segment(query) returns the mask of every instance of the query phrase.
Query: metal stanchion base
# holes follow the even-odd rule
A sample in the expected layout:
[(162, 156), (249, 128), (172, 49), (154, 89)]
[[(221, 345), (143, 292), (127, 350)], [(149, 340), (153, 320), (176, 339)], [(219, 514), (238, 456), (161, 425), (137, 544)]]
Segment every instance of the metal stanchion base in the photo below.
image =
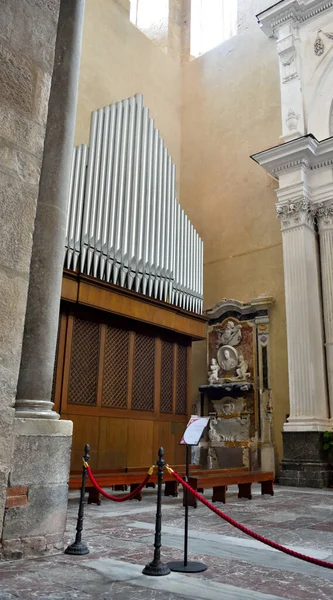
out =
[(177, 572), (192, 573), (197, 573), (205, 571), (208, 567), (204, 563), (191, 561), (187, 562), (187, 564), (185, 567), (184, 561), (175, 561), (173, 562), (169, 562), (168, 565), (171, 571)]
[(154, 561), (146, 565), (142, 572), (144, 574), (150, 576), (162, 576), (170, 574), (170, 570), (167, 564), (164, 564), (160, 562), (158, 563), (154, 563)]
[(74, 543), (70, 545), (66, 548), (64, 552), (65, 554), (74, 555), (85, 555), (89, 553), (89, 550), (87, 546), (82, 542), (77, 542), (79, 543), (74, 542)]

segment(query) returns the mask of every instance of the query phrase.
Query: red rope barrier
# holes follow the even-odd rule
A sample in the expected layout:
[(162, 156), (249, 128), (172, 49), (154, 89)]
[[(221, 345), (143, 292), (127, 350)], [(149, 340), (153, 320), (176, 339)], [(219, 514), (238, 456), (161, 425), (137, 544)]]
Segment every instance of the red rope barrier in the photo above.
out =
[(139, 486), (134, 490), (130, 493), (124, 496), (112, 496), (102, 489), (94, 477), (91, 470), (90, 466), (86, 463), (87, 472), (92, 484), (98, 491), (100, 493), (105, 497), (115, 502), (123, 502), (131, 499), (135, 497), (144, 487), (148, 482), (151, 476), (153, 471), (153, 467), (149, 469), (149, 470), (145, 478)]
[(185, 487), (203, 504), (209, 508), (212, 511), (230, 524), (251, 537), (271, 547), (291, 556), (316, 565), (333, 570), (333, 564), (319, 559), (314, 558), (292, 550), (268, 539), (254, 532), (225, 514), (213, 505), (181, 478), (177, 473), (167, 466), (168, 472), (174, 476), (177, 481)]

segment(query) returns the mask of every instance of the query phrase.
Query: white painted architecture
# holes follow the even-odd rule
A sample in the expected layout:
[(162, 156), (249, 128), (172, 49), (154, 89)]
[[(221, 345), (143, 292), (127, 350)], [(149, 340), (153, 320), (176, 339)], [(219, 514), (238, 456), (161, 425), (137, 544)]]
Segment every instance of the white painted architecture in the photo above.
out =
[(281, 140), (285, 142), (310, 133), (319, 140), (323, 140), (333, 134), (332, 128), (333, 40), (333, 0), (282, 0), (258, 15), (257, 19), (265, 34), (276, 39), (277, 51), (280, 69), (282, 132)]
[[(333, 412), (333, 361), (332, 346), (327, 345), (327, 364), (329, 376), (330, 403), (327, 394), (324, 343), (329, 344), (333, 341), (333, 214), (333, 138), (319, 142), (311, 136), (305, 136), (260, 153), (252, 157), (273, 176), (279, 179), (276, 210), (281, 224), (283, 244), (287, 324), (290, 401), (290, 417), (284, 427), (284, 431), (324, 431), (330, 427), (330, 416)], [(323, 326), (321, 288), (321, 279), (325, 322), (325, 333)], [(320, 261), (318, 247), (318, 227), (320, 240)]]
[(282, 231), (287, 322), (290, 415), (284, 426), (284, 432), (321, 432), (331, 428), (333, 412), (333, 167), (333, 103), (333, 0), (282, 0), (258, 15), (257, 19), (265, 34), (276, 41), (280, 73), (282, 132), (280, 145), (257, 154), (251, 157), (279, 182), (276, 208)]

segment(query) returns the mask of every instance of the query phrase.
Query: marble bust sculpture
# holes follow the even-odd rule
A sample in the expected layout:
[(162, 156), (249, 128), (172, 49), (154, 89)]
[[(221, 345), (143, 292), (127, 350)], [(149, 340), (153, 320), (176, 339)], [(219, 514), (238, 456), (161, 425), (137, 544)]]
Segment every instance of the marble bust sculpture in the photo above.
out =
[(237, 367), (238, 363), (238, 358), (236, 350), (232, 347), (225, 346), (220, 348), (218, 357), (220, 365), (224, 371), (228, 372), (233, 370)]

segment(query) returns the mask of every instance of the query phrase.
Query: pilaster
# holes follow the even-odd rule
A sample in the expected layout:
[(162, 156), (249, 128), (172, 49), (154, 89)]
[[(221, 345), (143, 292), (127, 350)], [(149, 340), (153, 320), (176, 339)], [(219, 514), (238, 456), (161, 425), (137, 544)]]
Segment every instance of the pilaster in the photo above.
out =
[(284, 142), (299, 137), (306, 133), (305, 127), (301, 78), (300, 77), (300, 60), (298, 51), (299, 43), (297, 31), (290, 22), (281, 27), (278, 32), (277, 49), (279, 59), (280, 73), (281, 106), (282, 126), (282, 134), (281, 138)]
[(326, 353), (327, 373), (330, 404), (330, 415), (333, 416), (333, 200), (319, 204), (317, 208), (317, 218), (320, 242), (320, 256), (321, 268), (322, 286), (323, 306), (325, 330), (325, 343)]

